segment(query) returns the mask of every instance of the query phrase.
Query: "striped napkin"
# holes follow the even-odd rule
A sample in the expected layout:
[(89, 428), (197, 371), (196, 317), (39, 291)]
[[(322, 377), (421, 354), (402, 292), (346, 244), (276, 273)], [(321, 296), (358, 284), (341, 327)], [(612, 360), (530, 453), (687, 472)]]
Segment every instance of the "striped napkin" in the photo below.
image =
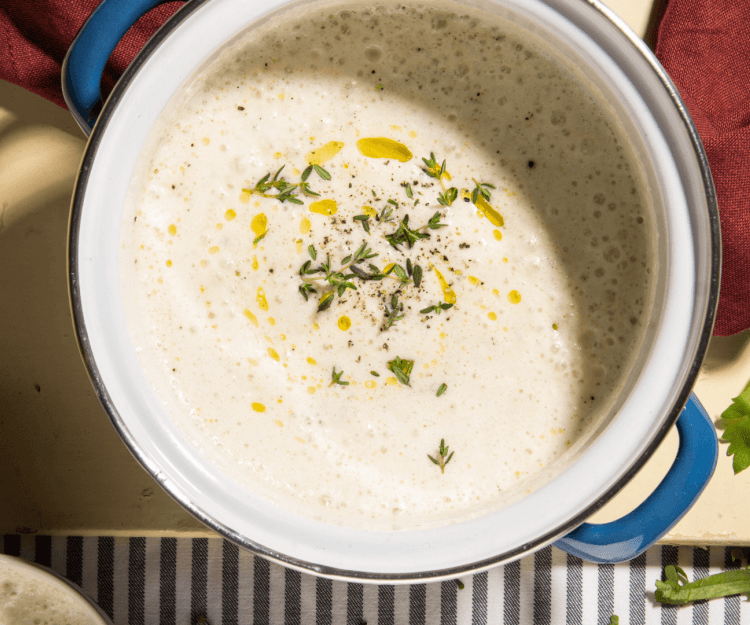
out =
[(750, 606), (745, 598), (737, 596), (679, 607), (656, 604), (652, 593), (665, 565), (678, 564), (692, 579), (740, 567), (729, 547), (700, 548), (656, 546), (629, 563), (614, 565), (591, 565), (550, 546), (519, 561), (461, 578), (462, 589), (456, 581), (396, 586), (349, 583), (319, 578), (273, 564), (219, 538), (161, 538), (61, 537), (7, 535), (1, 544), (6, 552), (46, 565), (77, 584), (111, 616), (115, 625), (251, 625), (608, 625), (613, 614), (619, 615), (621, 625), (688, 625), (750, 625)]

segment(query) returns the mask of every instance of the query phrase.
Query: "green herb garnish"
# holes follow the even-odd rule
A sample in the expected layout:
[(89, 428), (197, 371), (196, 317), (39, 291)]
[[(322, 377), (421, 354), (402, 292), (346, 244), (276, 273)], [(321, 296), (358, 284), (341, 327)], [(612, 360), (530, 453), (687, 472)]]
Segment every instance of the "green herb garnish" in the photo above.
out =
[(353, 220), (360, 221), (364, 229), (368, 234), (370, 233), (369, 220), (369, 216), (365, 214), (360, 215), (353, 216)]
[(397, 379), (400, 383), (409, 386), (410, 380), (410, 375), (414, 365), (414, 361), (405, 360), (397, 357), (395, 359), (387, 363), (388, 369), (393, 372)]
[(730, 443), (726, 455), (733, 455), (733, 468), (735, 475), (750, 466), (750, 384), (749, 382), (740, 395), (732, 399), (732, 404), (722, 413), (719, 427), (724, 430), (721, 439)]
[(381, 84), (377, 84), (375, 88), (376, 88), (377, 91), (382, 91), (384, 88), (385, 87)]
[(658, 602), (676, 605), (682, 605), (695, 601), (748, 593), (750, 599), (750, 568), (724, 572), (712, 575), (690, 582), (684, 570), (678, 566), (668, 565), (664, 570), (666, 581), (657, 580), (655, 598)]
[(447, 310), (453, 307), (452, 303), (439, 303), (438, 304), (431, 306), (421, 310), (420, 311), (421, 314), (428, 314), (431, 312), (435, 312), (438, 316), (442, 310)]
[[(398, 299), (398, 295), (394, 294), (391, 299), (391, 310), (386, 305), (386, 319), (382, 329), (384, 331), (388, 330), (391, 326), (404, 317), (403, 310), (403, 304), (399, 304)], [(406, 382), (408, 385), (408, 377)]]
[(457, 199), (458, 195), (458, 191), (455, 187), (451, 187), (443, 193), (438, 194), (438, 203), (445, 206), (451, 206), (453, 202)]
[(380, 374), (375, 371), (370, 371), (370, 374), (376, 377), (380, 377)]
[(422, 270), (420, 266), (416, 265), (413, 270), (412, 276), (413, 282), (415, 287), (419, 287), (421, 283), (422, 275)]
[(444, 445), (444, 439), (441, 439), (438, 456), (438, 460), (434, 458), (428, 454), (428, 458), (435, 464), (441, 468), (441, 473), (444, 473), (445, 466), (449, 463), (455, 453), (453, 452), (448, 453), (449, 447)]
[(253, 240), (253, 245), (257, 245), (261, 240), (263, 240), (268, 232), (268, 230), (267, 230)]
[(459, 590), (463, 590), (465, 587), (464, 583), (462, 582), (458, 579), (457, 579), (453, 581), (455, 581), (457, 585)]
[(312, 260), (316, 260), (317, 256), (317, 253), (315, 247), (311, 244), (308, 248), (308, 252)]
[(313, 170), (323, 179), (327, 181), (331, 179), (330, 173), (320, 166), (316, 164), (310, 164), (303, 172), (301, 176), (302, 181), (305, 182)]
[(616, 615), (612, 615), (610, 618), (610, 624), (608, 625), (619, 625), (619, 617)]
[[(307, 196), (312, 197), (316, 197), (320, 195), (310, 189), (303, 171), (303, 177), (302, 182), (293, 184), (285, 180), (283, 176), (279, 178), (279, 175), (285, 166), (282, 166), (275, 174), (272, 179), (269, 172), (258, 181), (252, 189), (245, 188), (241, 189), (244, 193), (255, 194), (268, 198), (279, 200), (282, 204), (286, 201), (296, 204), (304, 204), (295, 194), (296, 190)], [(267, 192), (272, 190), (279, 191), (275, 194)]]
[(332, 380), (328, 387), (330, 387), (336, 384), (344, 386), (349, 385), (349, 382), (345, 381), (341, 381), (340, 377), (341, 378), (344, 372), (343, 370), (337, 373), (334, 365), (332, 372)]
[(436, 394), (437, 397), (440, 397), (447, 389), (448, 388), (446, 384), (444, 383), (442, 383), (439, 388)]
[(473, 179), (476, 186), (472, 192), (471, 198), (473, 203), (476, 204), (479, 195), (481, 194), (485, 200), (489, 202), (491, 197), (491, 193), (488, 189), (497, 189), (494, 185), (487, 183), (481, 183)]
[(397, 230), (390, 234), (385, 236), (386, 240), (395, 248), (401, 244), (406, 243), (409, 248), (413, 247), (414, 243), (419, 240), (431, 238), (429, 234), (419, 232), (422, 228), (437, 229), (448, 226), (440, 222), (441, 215), (437, 211), (427, 223), (414, 229), (409, 228), (409, 217), (408, 213), (401, 221)]
[(405, 187), (407, 196), (408, 198), (413, 199), (413, 192), (410, 184), (408, 183), (406, 183)]
[(440, 166), (436, 161), (433, 153), (431, 151), (429, 160), (423, 157), (422, 159), (428, 169), (422, 169), (429, 177), (435, 178), (439, 180), (445, 175), (446, 171), (446, 161), (444, 160)]

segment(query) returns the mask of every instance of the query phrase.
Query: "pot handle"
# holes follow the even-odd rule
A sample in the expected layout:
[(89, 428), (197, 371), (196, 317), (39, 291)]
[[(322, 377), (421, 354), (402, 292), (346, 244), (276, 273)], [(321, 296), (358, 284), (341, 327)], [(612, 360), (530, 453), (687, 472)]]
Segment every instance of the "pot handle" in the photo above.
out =
[(676, 422), (679, 435), (679, 446), (676, 458), (668, 473), (650, 496), (634, 510), (619, 520), (603, 524), (585, 523), (553, 544), (561, 550), (588, 561), (600, 563), (615, 563), (631, 560), (643, 552), (671, 529), (690, 509), (704, 489), (713, 473), (718, 459), (718, 443), (714, 425), (695, 395), (691, 393), (688, 402)]
[(90, 135), (102, 105), (100, 88), (101, 80), (107, 61), (120, 40), (134, 23), (142, 16), (152, 9), (169, 0), (102, 0), (83, 25), (68, 50), (62, 66), (62, 91), (66, 103), (76, 121), (86, 135)]

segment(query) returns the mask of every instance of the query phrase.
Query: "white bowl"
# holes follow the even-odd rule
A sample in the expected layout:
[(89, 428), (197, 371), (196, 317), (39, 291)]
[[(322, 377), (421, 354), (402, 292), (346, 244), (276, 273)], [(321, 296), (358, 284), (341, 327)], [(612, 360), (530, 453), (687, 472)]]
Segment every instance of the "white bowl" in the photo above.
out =
[(24, 625), (28, 623), (41, 622), (61, 625), (72, 622), (82, 625), (113, 625), (101, 609), (73, 583), (44, 567), (16, 557), (0, 554), (0, 621), (5, 625)]

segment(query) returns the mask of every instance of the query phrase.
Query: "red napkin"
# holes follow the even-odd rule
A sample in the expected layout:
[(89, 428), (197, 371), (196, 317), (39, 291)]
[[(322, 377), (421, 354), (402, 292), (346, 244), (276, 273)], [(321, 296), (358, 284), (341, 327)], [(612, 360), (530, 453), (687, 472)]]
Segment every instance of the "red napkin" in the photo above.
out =
[(746, 0), (673, 0), (668, 5), (660, 26), (656, 54), (677, 86), (693, 118), (707, 153), (717, 193), (722, 232), (723, 254), (722, 278), (718, 312), (713, 334), (721, 336), (737, 333), (750, 327), (750, 2)]
[[(23, 87), (65, 108), (61, 88), (61, 65), (68, 48), (83, 24), (101, 0), (1, 0), (0, 5), (0, 78)], [(133, 58), (164, 21), (181, 6), (184, 2), (170, 2), (157, 7), (141, 18), (128, 32), (115, 49), (105, 70), (102, 83), (102, 90), (105, 98), (118, 78)]]
[[(728, 335), (750, 328), (750, 0), (670, 0), (660, 26), (656, 54), (673, 79), (694, 119), (708, 155), (717, 192), (721, 219), (724, 260), (720, 300), (714, 335)], [(24, 87), (64, 107), (60, 88), (61, 63), (69, 44), (99, 0), (4, 0), (0, 10), (0, 78)], [(139, 20), (118, 45), (109, 62), (102, 81), (105, 96), (132, 58), (163, 21), (180, 6), (178, 1), (158, 7)]]

